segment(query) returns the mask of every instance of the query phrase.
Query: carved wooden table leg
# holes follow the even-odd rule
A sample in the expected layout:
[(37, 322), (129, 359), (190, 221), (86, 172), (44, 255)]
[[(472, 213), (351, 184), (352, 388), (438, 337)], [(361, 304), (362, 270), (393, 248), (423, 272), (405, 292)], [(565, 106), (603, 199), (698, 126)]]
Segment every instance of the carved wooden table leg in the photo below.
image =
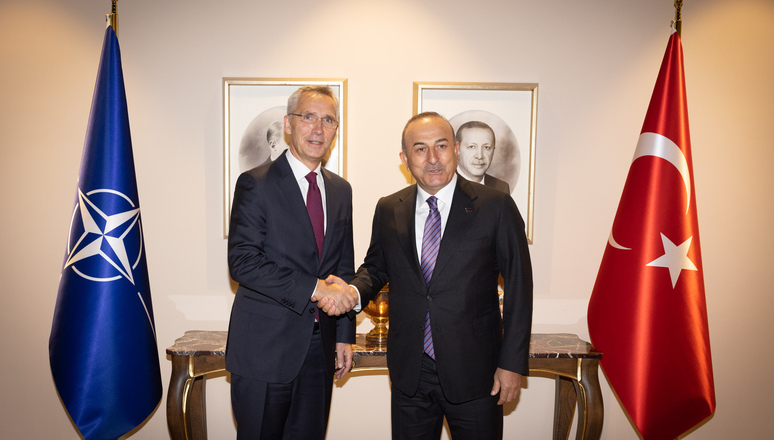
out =
[(581, 376), (580, 381), (576, 383), (579, 405), (578, 435), (576, 437), (577, 439), (598, 440), (601, 436), (604, 417), (604, 409), (602, 398), (601, 390), (598, 379), (598, 369), (599, 359), (586, 358), (581, 361)]
[(207, 440), (206, 394), (206, 377), (200, 376), (192, 379), (190, 387), (189, 397), (186, 414), (186, 423), (191, 435), (190, 440)]
[(167, 399), (167, 421), (171, 440), (207, 440), (206, 403), (206, 378), (203, 376), (191, 377), (192, 367), (191, 363), (195, 361), (194, 356), (171, 356), (173, 365)]
[(567, 378), (557, 375), (555, 378), (555, 396), (554, 417), (553, 440), (567, 440), (569, 437), (572, 419), (573, 419), (576, 405), (577, 395), (573, 381)]
[(167, 401), (167, 420), (171, 440), (207, 440), (206, 403), (206, 375), (225, 371), (225, 351), (227, 331), (188, 331), (180, 338), (176, 339), (175, 344), (166, 351), (172, 362), (172, 370)]
[(171, 440), (186, 440), (187, 436), (185, 430), (185, 389), (189, 380), (188, 373), (188, 356), (172, 356), (172, 373), (168, 390), (167, 403), (167, 422)]
[[(589, 343), (581, 340), (576, 335), (559, 333), (555, 334), (533, 334), (530, 346), (529, 370), (534, 373), (541, 372), (555, 378), (555, 405), (553, 435), (553, 440), (568, 440), (576, 403), (578, 407), (577, 440), (600, 440), (604, 411), (600, 386), (598, 380), (598, 364), (602, 354)], [(167, 406), (167, 420), (171, 440), (207, 440), (206, 405), (206, 375), (225, 371), (226, 331), (186, 331), (183, 337), (176, 339), (175, 344), (166, 350), (172, 361), (172, 373), (168, 391)], [(353, 370), (386, 370), (386, 349), (368, 349), (365, 334), (358, 334), (354, 348)]]

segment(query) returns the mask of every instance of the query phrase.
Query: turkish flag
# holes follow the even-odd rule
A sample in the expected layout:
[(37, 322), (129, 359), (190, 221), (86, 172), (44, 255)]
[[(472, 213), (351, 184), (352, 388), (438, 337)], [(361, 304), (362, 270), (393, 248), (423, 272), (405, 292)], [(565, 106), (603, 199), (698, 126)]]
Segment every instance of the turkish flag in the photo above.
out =
[(593, 345), (603, 353), (601, 365), (611, 385), (644, 440), (674, 439), (710, 416), (715, 410), (714, 382), (712, 368), (691, 152), (681, 43), (678, 33), (673, 33), (670, 38), (632, 162), (589, 304), (588, 317), (589, 332)]

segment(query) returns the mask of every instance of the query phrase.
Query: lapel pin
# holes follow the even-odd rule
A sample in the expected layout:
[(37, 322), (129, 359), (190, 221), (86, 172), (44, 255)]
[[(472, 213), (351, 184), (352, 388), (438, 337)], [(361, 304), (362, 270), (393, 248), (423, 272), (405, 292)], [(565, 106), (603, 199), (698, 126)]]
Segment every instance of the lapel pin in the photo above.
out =
[(470, 213), (472, 212), (472, 208), (466, 207), (465, 210), (466, 213)]

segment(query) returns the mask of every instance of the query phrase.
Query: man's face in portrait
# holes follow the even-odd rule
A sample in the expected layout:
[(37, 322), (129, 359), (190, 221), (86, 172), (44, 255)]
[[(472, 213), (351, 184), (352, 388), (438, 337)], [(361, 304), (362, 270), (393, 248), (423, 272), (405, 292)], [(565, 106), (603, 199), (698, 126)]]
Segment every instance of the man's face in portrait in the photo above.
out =
[(495, 149), (495, 142), (493, 133), (485, 128), (474, 128), (465, 128), (459, 135), (460, 139), (459, 154), (459, 167), (463, 174), (474, 179), (482, 179), (485, 173), (491, 165)]

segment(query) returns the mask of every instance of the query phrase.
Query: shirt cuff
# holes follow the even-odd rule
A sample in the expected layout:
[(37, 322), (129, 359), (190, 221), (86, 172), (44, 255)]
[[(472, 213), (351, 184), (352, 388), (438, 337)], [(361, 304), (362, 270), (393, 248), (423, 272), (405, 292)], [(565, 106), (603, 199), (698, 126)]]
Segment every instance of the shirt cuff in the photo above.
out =
[(351, 286), (357, 293), (358, 297), (358, 301), (356, 305), (353, 309), (354, 311), (359, 313), (362, 310), (361, 297), (359, 290), (356, 286), (350, 284), (350, 288)]

